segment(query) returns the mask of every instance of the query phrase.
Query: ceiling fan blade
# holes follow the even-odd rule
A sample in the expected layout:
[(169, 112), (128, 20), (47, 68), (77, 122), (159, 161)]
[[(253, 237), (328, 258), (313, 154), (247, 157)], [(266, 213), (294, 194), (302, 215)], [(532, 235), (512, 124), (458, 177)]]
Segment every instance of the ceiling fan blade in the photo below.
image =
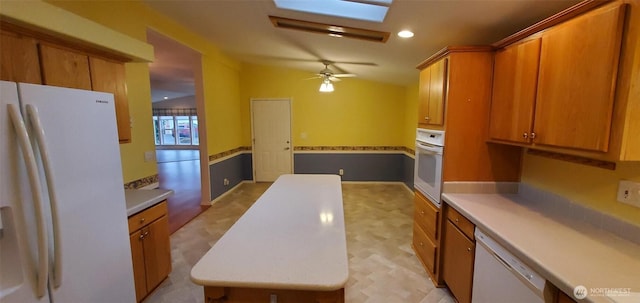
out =
[(334, 82), (338, 82), (342, 80), (338, 78), (333, 76), (330, 76), (329, 79), (330, 80)]
[(350, 77), (357, 77), (357, 75), (355, 74), (334, 74), (331, 76), (336, 77), (341, 77), (345, 78)]

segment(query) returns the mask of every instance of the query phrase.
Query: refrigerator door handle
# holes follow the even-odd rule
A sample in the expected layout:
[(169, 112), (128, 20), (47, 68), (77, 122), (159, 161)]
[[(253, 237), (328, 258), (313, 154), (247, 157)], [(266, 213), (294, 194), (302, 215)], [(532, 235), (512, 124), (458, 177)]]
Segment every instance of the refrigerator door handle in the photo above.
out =
[(54, 288), (59, 288), (62, 280), (62, 266), (60, 230), (58, 210), (58, 201), (55, 189), (53, 170), (50, 159), (50, 154), (46, 143), (44, 139), (46, 136), (45, 131), (40, 120), (37, 107), (29, 103), (26, 107), (27, 114), (35, 135), (36, 142), (41, 155), (48, 192), (51, 210), (53, 233), (53, 259), (52, 278)]
[(34, 154), (26, 127), (21, 115), (18, 107), (14, 104), (8, 104), (8, 112), (15, 131), (17, 139), (21, 148), (26, 167), (34, 201), (34, 207), (36, 219), (38, 254), (38, 268), (36, 273), (37, 281), (36, 293), (38, 297), (44, 296), (47, 287), (48, 273), (48, 246), (46, 224), (43, 211), (42, 192), (42, 188), (38, 174), (38, 170)]

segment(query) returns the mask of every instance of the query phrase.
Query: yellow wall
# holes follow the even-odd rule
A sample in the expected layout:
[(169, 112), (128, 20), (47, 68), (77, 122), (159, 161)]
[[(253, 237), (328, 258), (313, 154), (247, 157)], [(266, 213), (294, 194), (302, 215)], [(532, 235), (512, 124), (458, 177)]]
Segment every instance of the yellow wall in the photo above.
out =
[(619, 180), (631, 180), (640, 183), (640, 162), (618, 162), (615, 171), (561, 161), (525, 154), (521, 181), (560, 195), (593, 209), (609, 214), (636, 225), (640, 225), (640, 208), (621, 203), (616, 201), (617, 189)]
[(410, 85), (405, 88), (406, 92), (405, 94), (406, 98), (405, 102), (406, 106), (405, 108), (403, 132), (404, 136), (404, 146), (409, 148), (414, 149), (415, 147), (416, 130), (418, 121), (417, 116), (419, 95), (419, 83), (416, 81), (414, 84)]
[(356, 78), (350, 78), (334, 83), (335, 91), (330, 93), (320, 93), (318, 89), (321, 83), (320, 79), (306, 79), (314, 76), (314, 73), (277, 67), (248, 64), (242, 66), (240, 97), (242, 101), (243, 133), (243, 141), (245, 145), (250, 145), (251, 130), (250, 125), (250, 98), (292, 98), (292, 142), (296, 146), (405, 146), (404, 130), (405, 124), (404, 120), (406, 103), (405, 88), (401, 86), (368, 81)]
[[(216, 46), (170, 19), (152, 10), (143, 3), (131, 1), (49, 1), (54, 5), (145, 42), (147, 29), (150, 28), (183, 44), (201, 53), (202, 57), (205, 107), (205, 114), (207, 121), (207, 147), (209, 155), (240, 146), (241, 140), (240, 107), (237, 90), (239, 81), (239, 64), (223, 55)], [(128, 182), (156, 174), (157, 170), (156, 162), (144, 162), (144, 151), (154, 151), (153, 130), (151, 115), (151, 103), (148, 65), (144, 63), (128, 63), (126, 67), (130, 114), (133, 120), (132, 143), (121, 145), (121, 152), (124, 180)], [(68, 26), (82, 26), (72, 24)]]

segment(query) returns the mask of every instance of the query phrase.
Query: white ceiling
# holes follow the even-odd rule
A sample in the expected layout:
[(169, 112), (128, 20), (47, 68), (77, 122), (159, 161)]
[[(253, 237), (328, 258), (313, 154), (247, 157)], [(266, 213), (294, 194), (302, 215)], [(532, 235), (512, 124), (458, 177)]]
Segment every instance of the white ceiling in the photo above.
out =
[[(240, 61), (268, 65), (275, 65), (318, 73), (323, 67), (319, 60), (329, 60), (337, 63), (329, 67), (336, 72), (357, 74), (359, 78), (375, 81), (403, 85), (415, 83), (418, 79), (416, 65), (444, 47), (452, 45), (468, 45), (491, 44), (536, 22), (579, 2), (579, 0), (424, 0), (394, 0), (384, 21), (380, 23), (347, 19), (278, 9), (272, 0), (202, 0), (196, 1), (144, 0), (150, 7), (173, 19), (209, 40), (230, 56)], [(391, 36), (386, 43), (381, 43), (333, 37), (307, 32), (275, 28), (268, 19), (269, 15), (352, 27), (391, 32)], [(415, 36), (409, 40), (396, 37), (397, 32), (403, 29), (409, 29), (415, 32)], [(157, 51), (156, 56), (165, 56), (164, 60), (178, 59)], [(167, 65), (178, 66), (167, 61)], [(297, 0), (302, 1), (321, 1), (317, 0)]]

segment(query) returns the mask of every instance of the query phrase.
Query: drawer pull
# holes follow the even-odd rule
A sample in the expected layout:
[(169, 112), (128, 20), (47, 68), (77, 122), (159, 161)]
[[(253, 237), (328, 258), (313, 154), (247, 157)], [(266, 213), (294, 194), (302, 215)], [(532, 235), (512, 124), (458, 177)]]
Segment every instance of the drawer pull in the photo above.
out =
[(455, 221), (455, 223), (459, 223), (459, 218), (457, 218), (453, 221)]
[(422, 214), (420, 215), (425, 215), (425, 212), (423, 211), (419, 212)]
[(421, 247), (425, 245), (423, 244), (425, 243), (421, 242), (419, 244)]
[(468, 252), (471, 252), (471, 248), (469, 246), (467, 249)]
[(140, 221), (141, 224), (145, 222), (145, 218), (141, 218)]

